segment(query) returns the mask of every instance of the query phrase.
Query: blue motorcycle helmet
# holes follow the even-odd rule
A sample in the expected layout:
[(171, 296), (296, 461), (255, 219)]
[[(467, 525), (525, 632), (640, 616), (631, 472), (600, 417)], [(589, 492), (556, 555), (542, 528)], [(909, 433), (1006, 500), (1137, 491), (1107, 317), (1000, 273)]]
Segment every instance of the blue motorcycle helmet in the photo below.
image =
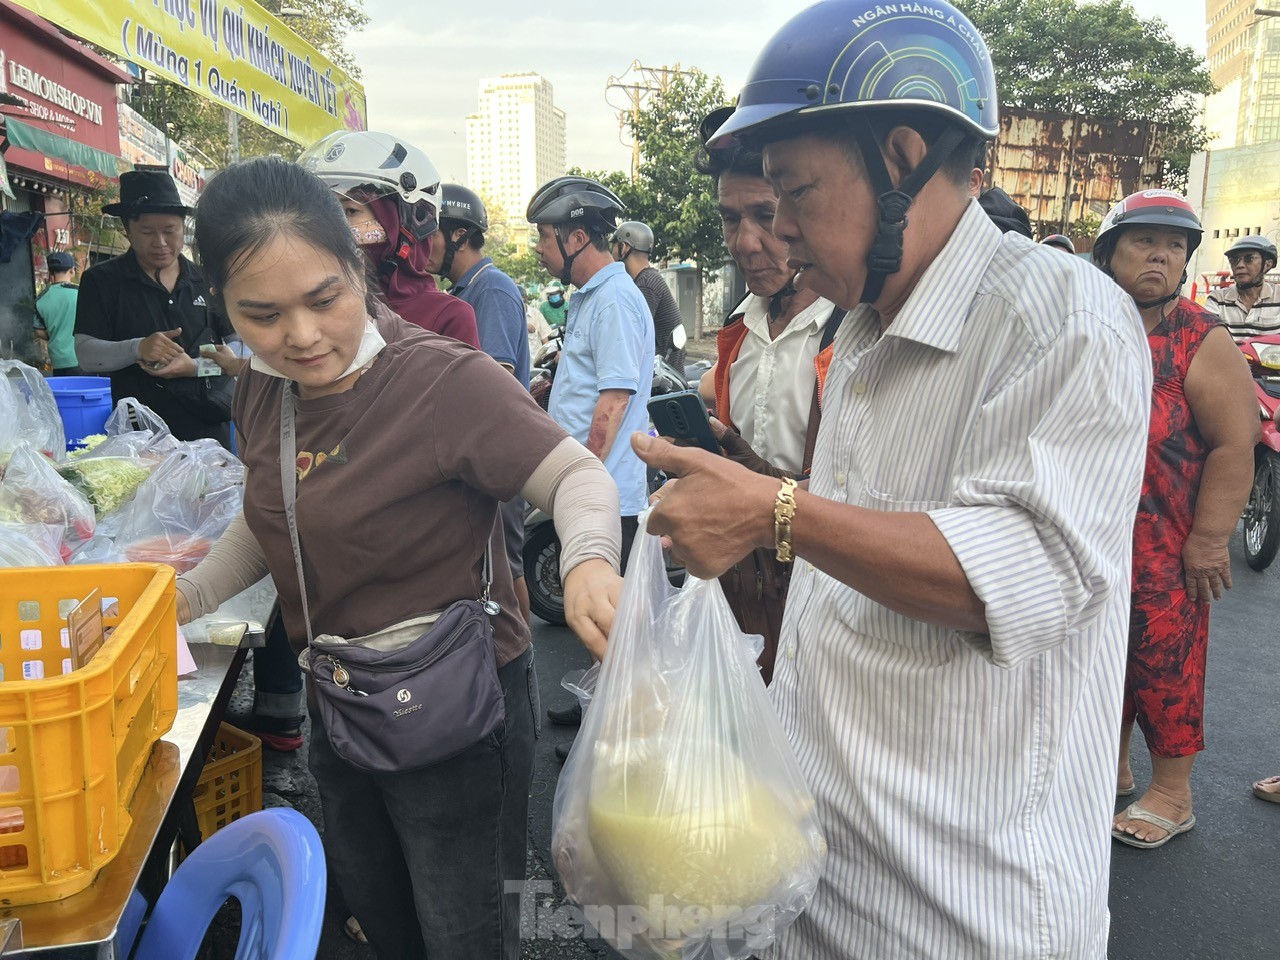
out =
[[(727, 147), (743, 138), (761, 144), (802, 134), (819, 120), (846, 114), (877, 198), (879, 218), (876, 236), (867, 259), (868, 273), (861, 299), (865, 304), (877, 300), (887, 278), (901, 268), (906, 214), (914, 198), (952, 152), (970, 135), (991, 141), (1000, 132), (994, 70), (986, 43), (971, 22), (947, 0), (887, 4), (866, 0), (822, 0), (793, 17), (766, 44), (753, 65), (731, 116), (705, 141), (711, 149)], [(856, 121), (888, 112), (906, 117), (924, 112), (950, 121), (932, 143), (921, 165), (896, 187), (891, 180), (870, 122)]]

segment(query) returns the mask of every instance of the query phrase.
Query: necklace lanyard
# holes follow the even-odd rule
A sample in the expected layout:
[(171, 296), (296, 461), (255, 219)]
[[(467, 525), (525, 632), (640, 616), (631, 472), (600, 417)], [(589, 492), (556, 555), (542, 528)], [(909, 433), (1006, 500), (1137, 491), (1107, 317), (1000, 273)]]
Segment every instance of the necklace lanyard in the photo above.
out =
[(450, 291), (454, 296), (458, 296), (460, 291), (474, 283), (477, 278), (493, 265), (492, 260), (479, 269), (465, 286), (459, 286), (454, 288)]

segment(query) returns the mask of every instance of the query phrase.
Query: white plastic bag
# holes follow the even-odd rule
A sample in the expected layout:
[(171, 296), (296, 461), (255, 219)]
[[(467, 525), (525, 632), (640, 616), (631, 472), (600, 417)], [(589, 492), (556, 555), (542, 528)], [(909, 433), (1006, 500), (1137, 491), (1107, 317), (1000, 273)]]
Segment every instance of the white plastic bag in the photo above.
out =
[(584, 908), (584, 918), (626, 956), (635, 960), (743, 960), (767, 949), (811, 902), (827, 854), (813, 802), (756, 667), (751, 642), (741, 633), (717, 582), (689, 578), (679, 592), (668, 585), (659, 538), (646, 535), (644, 522), (637, 535), (612, 634), (593, 698), (555, 794), (552, 851), (568, 896)]
[(123, 398), (116, 406), (106, 423), (104, 429), (107, 439), (90, 451), (78, 456), (128, 456), (159, 460), (176, 450), (180, 443), (172, 435), (164, 421), (148, 407), (134, 398)]
[(105, 423), (104, 431), (107, 436), (116, 436), (132, 432), (149, 431), (155, 434), (170, 433), (167, 424), (147, 406), (134, 398), (130, 397), (119, 401)]
[(15, 567), (34, 567), (62, 565), (63, 561), (61, 554), (62, 530), (54, 526), (38, 524), (16, 524), (0, 523), (0, 568)]
[(99, 533), (90, 540), (82, 544), (72, 553), (67, 563), (73, 565), (123, 563), (128, 562), (128, 558), (117, 548), (113, 540)]
[(0, 454), (9, 452), (20, 442), (25, 442), (54, 461), (66, 458), (66, 440), (61, 416), (51, 389), (42, 374), (34, 368), (18, 361), (0, 360), (0, 390), (8, 394), (0, 405)]
[(577, 699), (581, 709), (585, 713), (594, 697), (601, 667), (601, 663), (597, 662), (585, 670), (576, 670), (568, 673), (561, 679), (561, 686)]
[(214, 441), (180, 443), (177, 450), (163, 461), (137, 490), (132, 501), (121, 508), (115, 543), (128, 559), (135, 562), (169, 563), (179, 573), (185, 573), (199, 563), (241, 509), (243, 497), (244, 466)]
[(66, 544), (61, 551), (64, 561), (76, 544), (89, 540), (95, 534), (95, 514), (88, 500), (60, 475), (52, 462), (25, 442), (20, 442), (4, 466), (3, 476), (0, 480), (0, 522), (49, 525), (59, 529)]

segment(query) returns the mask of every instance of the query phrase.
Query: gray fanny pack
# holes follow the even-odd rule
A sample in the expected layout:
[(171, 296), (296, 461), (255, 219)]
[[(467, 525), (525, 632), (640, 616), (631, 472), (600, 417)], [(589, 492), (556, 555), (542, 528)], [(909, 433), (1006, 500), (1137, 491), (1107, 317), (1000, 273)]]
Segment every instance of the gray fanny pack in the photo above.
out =
[(296, 517), (296, 446), (295, 405), (291, 383), (282, 383), (281, 428), (281, 481), (309, 647), (298, 660), (311, 677), (318, 707), (331, 746), (341, 759), (370, 774), (404, 772), (431, 766), (463, 752), (493, 732), (505, 719), (504, 695), (498, 677), (491, 619), (500, 609), (490, 598), (492, 556), (486, 545), (482, 588), (477, 599), (460, 599), (441, 612), (398, 623), (372, 634), (350, 639), (329, 635), (313, 636)]

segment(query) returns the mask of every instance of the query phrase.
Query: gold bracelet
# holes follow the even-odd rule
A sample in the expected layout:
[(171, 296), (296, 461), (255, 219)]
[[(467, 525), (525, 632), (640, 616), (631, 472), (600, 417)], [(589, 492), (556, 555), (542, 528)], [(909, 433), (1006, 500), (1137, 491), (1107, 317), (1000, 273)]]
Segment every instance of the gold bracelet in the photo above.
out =
[(776, 557), (779, 562), (789, 563), (793, 561), (791, 537), (792, 533), (791, 528), (797, 505), (795, 494), (798, 485), (794, 479), (787, 477), (782, 479), (782, 485), (776, 497), (774, 508), (775, 540)]

